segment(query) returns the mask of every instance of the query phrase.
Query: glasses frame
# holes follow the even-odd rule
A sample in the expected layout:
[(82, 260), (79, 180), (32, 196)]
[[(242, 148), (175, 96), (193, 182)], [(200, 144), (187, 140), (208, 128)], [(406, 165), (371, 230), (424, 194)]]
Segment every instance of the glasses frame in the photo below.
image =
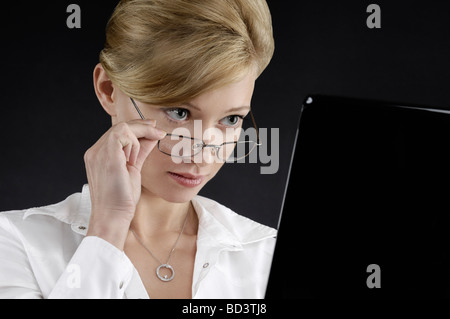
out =
[[(180, 138), (189, 139), (193, 141), (198, 141), (199, 143), (193, 145), (194, 154), (187, 156), (179, 156), (171, 154), (161, 150), (160, 145), (160, 139), (158, 142), (158, 150), (162, 153), (169, 156), (179, 158), (191, 158), (197, 155), (202, 152), (204, 148), (213, 148), (216, 157), (221, 161), (228, 162), (228, 160), (225, 160), (219, 157), (219, 151), (224, 145), (233, 144), (237, 145), (238, 144), (244, 144), (250, 142), (254, 142), (255, 146), (244, 156), (235, 159), (230, 162), (235, 162), (247, 157), (257, 147), (262, 145), (259, 135), (259, 130), (256, 124), (252, 111), (250, 110), (249, 114), (250, 114), (253, 125), (256, 131), (257, 141), (243, 141), (225, 142), (219, 145), (211, 144), (207, 144), (201, 139), (168, 133), (166, 136), (176, 137)], [(130, 99), (135, 108), (142, 120), (146, 119), (137, 105), (133, 98), (130, 97)], [(194, 150), (194, 146), (198, 148), (198, 152)]]

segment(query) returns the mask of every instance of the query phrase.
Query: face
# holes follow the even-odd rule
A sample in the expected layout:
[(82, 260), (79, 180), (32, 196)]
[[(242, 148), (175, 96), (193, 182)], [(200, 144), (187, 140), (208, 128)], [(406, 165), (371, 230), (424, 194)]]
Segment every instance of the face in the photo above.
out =
[[(166, 107), (148, 104), (136, 100), (136, 103), (146, 119), (153, 119), (157, 121), (157, 127), (171, 133), (189, 131), (191, 137), (202, 139), (206, 144), (220, 144), (224, 141), (218, 141), (215, 136), (229, 136), (232, 131), (242, 125), (242, 120), (250, 111), (251, 100), (254, 89), (255, 79), (254, 74), (249, 74), (238, 82), (205, 93), (179, 106), (173, 107)], [(200, 157), (196, 156), (188, 161), (173, 160), (171, 156), (161, 153), (156, 145), (148, 157), (142, 169), (142, 193), (159, 197), (170, 202), (182, 203), (191, 200), (209, 180), (213, 178), (223, 165), (223, 162), (217, 160), (213, 148), (204, 148)], [(119, 90), (115, 90), (117, 93), (115, 97), (116, 109), (116, 115), (113, 119), (113, 124), (140, 118), (129, 97), (124, 94)], [(209, 132), (223, 133), (210, 135)]]

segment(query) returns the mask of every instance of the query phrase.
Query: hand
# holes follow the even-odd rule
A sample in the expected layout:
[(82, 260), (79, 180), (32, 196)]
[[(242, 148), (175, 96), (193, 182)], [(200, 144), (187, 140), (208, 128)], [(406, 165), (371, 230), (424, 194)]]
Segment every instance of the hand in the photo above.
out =
[(152, 120), (134, 120), (129, 122), (122, 122), (115, 125), (108, 130), (91, 148), (86, 151), (84, 158), (89, 186), (92, 205), (92, 211), (87, 236), (97, 236), (106, 240), (123, 251), (124, 243), (141, 194), (141, 170), (144, 162), (159, 140), (167, 134), (155, 127), (156, 122)]

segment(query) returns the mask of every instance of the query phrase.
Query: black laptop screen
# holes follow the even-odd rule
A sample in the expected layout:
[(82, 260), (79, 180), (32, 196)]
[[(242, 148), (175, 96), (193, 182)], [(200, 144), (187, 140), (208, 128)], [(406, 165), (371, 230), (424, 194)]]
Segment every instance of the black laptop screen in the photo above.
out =
[[(329, 298), (364, 297), (428, 297), (445, 296), (449, 290), (450, 206), (450, 115), (444, 110), (426, 110), (420, 107), (379, 102), (320, 96), (312, 96), (304, 103), (291, 172), (282, 214), (276, 250), (266, 297), (325, 297)], [(367, 267), (374, 264), (380, 267), (380, 288), (369, 288), (366, 282), (369, 274)]]

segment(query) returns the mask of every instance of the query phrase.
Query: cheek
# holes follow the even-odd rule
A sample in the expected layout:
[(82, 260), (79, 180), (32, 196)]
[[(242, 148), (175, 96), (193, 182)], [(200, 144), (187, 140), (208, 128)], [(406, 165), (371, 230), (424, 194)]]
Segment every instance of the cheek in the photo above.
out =
[(147, 158), (143, 165), (141, 173), (142, 177), (142, 181), (147, 180), (151, 181), (169, 170), (169, 167), (172, 162), (170, 157), (160, 152), (157, 148), (157, 145), (155, 147)]
[(211, 173), (210, 178), (209, 180), (213, 178), (218, 172), (222, 167), (225, 164), (223, 163), (212, 163), (214, 164), (209, 164), (211, 165), (209, 170)]

